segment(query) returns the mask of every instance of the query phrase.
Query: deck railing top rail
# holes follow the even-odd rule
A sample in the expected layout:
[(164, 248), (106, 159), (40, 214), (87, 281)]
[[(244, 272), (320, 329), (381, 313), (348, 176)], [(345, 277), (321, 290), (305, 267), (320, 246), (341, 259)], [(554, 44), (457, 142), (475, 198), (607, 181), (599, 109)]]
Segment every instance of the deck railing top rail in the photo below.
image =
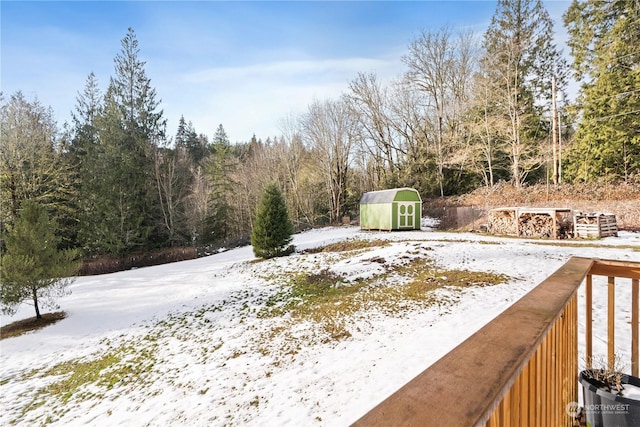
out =
[(593, 263), (589, 271), (589, 274), (594, 275), (612, 277), (635, 279), (640, 279), (640, 263), (614, 260), (608, 260), (592, 259)]
[(446, 355), (416, 377), (356, 422), (356, 426), (419, 425), (458, 426), (473, 426), (485, 424), (525, 367), (551, 328), (577, 292), (587, 275), (599, 275), (637, 279), (640, 275), (640, 263), (574, 257), (522, 298)]

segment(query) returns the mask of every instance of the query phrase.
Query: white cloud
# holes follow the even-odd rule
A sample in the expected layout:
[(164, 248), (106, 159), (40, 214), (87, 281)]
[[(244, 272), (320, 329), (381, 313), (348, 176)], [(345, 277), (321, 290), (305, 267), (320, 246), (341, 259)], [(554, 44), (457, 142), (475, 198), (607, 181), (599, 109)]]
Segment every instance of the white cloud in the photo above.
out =
[(344, 59), (304, 60), (292, 60), (255, 64), (243, 67), (232, 67), (212, 68), (188, 74), (184, 77), (187, 82), (198, 83), (235, 81), (244, 79), (265, 78), (275, 79), (290, 78), (306, 78), (310, 73), (315, 75), (324, 73), (339, 74), (347, 73), (352, 74), (362, 70), (385, 68), (391, 65), (389, 60), (366, 58), (348, 58)]
[(348, 88), (349, 82), (355, 78), (359, 72), (375, 72), (382, 78), (394, 77), (402, 73), (401, 55), (397, 54), (388, 58), (364, 58), (356, 57), (341, 59), (301, 60), (286, 60), (252, 64), (240, 67), (227, 67), (211, 68), (187, 73), (170, 80), (175, 83), (158, 88), (158, 93), (166, 100), (173, 100), (163, 106), (170, 121), (169, 132), (174, 132), (180, 114), (184, 115), (187, 121), (192, 121), (197, 132), (211, 136), (219, 124), (223, 125), (232, 142), (249, 140), (253, 134), (260, 138), (272, 137), (280, 134), (278, 123), (283, 117), (302, 113), (314, 99), (336, 98)]

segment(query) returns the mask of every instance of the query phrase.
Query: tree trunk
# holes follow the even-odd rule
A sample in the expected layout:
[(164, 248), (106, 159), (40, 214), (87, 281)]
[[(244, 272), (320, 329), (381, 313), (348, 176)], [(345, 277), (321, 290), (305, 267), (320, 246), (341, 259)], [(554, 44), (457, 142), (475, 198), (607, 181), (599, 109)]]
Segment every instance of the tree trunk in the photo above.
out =
[(438, 176), (440, 193), (440, 197), (444, 199), (444, 187), (443, 189), (444, 182), (443, 163), (444, 165), (443, 142), (443, 121), (442, 112), (440, 112), (438, 119), (438, 146), (437, 150), (438, 170)]
[(559, 154), (558, 127), (558, 114), (556, 96), (556, 78), (557, 77), (553, 76), (552, 81), (552, 143), (553, 165), (553, 181), (554, 185), (559, 185)]
[(42, 317), (39, 310), (37, 293), (37, 289), (36, 287), (32, 287), (32, 298), (34, 303), (34, 307), (36, 312), (36, 318), (38, 319), (42, 319)]

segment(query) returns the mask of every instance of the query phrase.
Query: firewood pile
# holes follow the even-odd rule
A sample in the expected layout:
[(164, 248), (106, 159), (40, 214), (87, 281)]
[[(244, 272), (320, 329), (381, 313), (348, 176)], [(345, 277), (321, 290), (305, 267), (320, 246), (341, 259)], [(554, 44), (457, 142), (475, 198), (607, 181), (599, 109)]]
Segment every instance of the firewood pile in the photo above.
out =
[(521, 236), (530, 237), (550, 237), (554, 236), (554, 226), (552, 217), (547, 214), (523, 213), (518, 219), (518, 227)]
[(538, 208), (498, 208), (490, 211), (488, 217), (488, 224), (487, 228), (490, 233), (501, 235), (512, 235), (526, 237), (532, 237), (555, 238), (559, 239), (572, 237), (573, 226), (572, 217), (572, 213), (570, 209)]
[(572, 237), (573, 225), (570, 216), (556, 214), (555, 222), (552, 214), (540, 213), (523, 213), (519, 218), (519, 228), (521, 236), (532, 237), (561, 238), (568, 238)]
[(518, 235), (517, 223), (515, 218), (516, 212), (515, 210), (505, 210), (495, 209), (488, 212), (488, 224), (487, 229), (489, 233), (499, 235)]
[(595, 213), (577, 213), (574, 217), (574, 228), (576, 237), (587, 238), (598, 238), (618, 235), (617, 223), (615, 215), (611, 214)]

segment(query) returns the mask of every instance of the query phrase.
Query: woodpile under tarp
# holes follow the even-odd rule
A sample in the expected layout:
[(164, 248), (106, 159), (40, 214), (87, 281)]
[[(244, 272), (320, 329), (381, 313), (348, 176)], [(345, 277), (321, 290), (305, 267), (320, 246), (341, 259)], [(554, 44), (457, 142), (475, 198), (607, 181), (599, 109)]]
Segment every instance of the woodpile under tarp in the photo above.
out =
[(488, 222), (487, 229), (489, 233), (500, 235), (510, 235), (522, 237), (537, 237), (559, 239), (572, 237), (573, 225), (573, 220), (572, 210), (567, 208), (532, 208), (511, 207), (507, 208), (499, 208), (490, 210), (488, 214)]
[(595, 213), (582, 213), (580, 212), (575, 214), (574, 219), (574, 232), (576, 237), (587, 238), (596, 238), (614, 236), (618, 236), (618, 231), (616, 217), (614, 214)]

